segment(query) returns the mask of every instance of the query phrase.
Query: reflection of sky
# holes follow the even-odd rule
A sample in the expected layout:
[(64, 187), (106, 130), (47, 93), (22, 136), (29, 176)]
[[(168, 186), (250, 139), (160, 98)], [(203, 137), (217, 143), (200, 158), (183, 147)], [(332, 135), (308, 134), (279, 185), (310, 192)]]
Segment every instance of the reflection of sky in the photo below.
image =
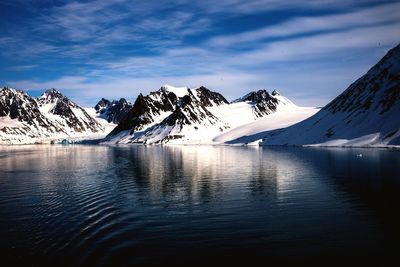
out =
[[(14, 146), (1, 148), (0, 155), (2, 182), (10, 181), (16, 173), (28, 174), (23, 180), (30, 180), (29, 173), (33, 174), (33, 181), (50, 190), (64, 186), (65, 189), (78, 190), (104, 182), (116, 185), (119, 181), (133, 183), (139, 188), (134, 192), (147, 192), (155, 198), (163, 198), (196, 202), (216, 198), (242, 199), (252, 194), (279, 198), (292, 197), (292, 193), (308, 191), (314, 194), (320, 191), (328, 191), (334, 180), (321, 179), (321, 177), (337, 176), (339, 177), (348, 176), (352, 177), (367, 176), (371, 183), (380, 177), (385, 175), (384, 170), (375, 162), (383, 162), (382, 157), (390, 152), (383, 153), (379, 150), (335, 149), (281, 149), (253, 147), (205, 146), (145, 146), (123, 147), (87, 146)], [(362, 158), (354, 158), (360, 153), (364, 154)], [(373, 167), (365, 169), (365, 164)]]
[[(88, 187), (94, 189), (108, 184), (117, 191), (120, 185), (125, 189), (129, 188), (132, 194), (147, 194), (157, 201), (189, 202), (197, 203), (219, 199), (232, 201), (254, 197), (272, 201), (285, 202), (295, 196), (303, 197), (308, 193), (310, 198), (325, 200), (330, 196), (322, 196), (333, 190), (334, 182), (343, 177), (369, 177), (364, 181), (371, 186), (384, 183), (378, 177), (390, 176), (390, 169), (380, 167), (376, 163), (383, 162), (384, 156), (391, 153), (390, 151), (346, 149), (283, 149), (252, 147), (206, 146), (145, 146), (123, 147), (88, 146), (15, 146), (1, 148), (0, 155), (2, 178), (1, 182), (6, 183), (13, 180), (15, 175), (32, 184), (40, 189), (59, 192), (70, 191), (78, 194), (84, 192)], [(360, 153), (364, 154), (362, 158), (356, 157)], [(328, 177), (340, 177), (336, 179), (328, 179)]]
[(110, 180), (119, 177), (124, 180), (135, 181), (140, 190), (145, 189), (155, 198), (164, 197), (170, 200), (180, 201), (184, 200), (196, 202), (206, 199), (226, 197), (234, 199), (247, 198), (249, 193), (255, 193), (279, 197), (284, 194), (297, 190), (304, 181), (303, 177), (313, 177), (317, 176), (314, 169), (309, 167), (307, 162), (294, 154), (272, 151), (258, 147), (183, 146), (143, 146), (110, 148), (99, 146), (95, 147), (75, 146), (24, 146), (20, 147), (5, 147), (0, 151), (1, 156), (2, 171), (6, 173), (10, 180), (13, 172), (30, 173), (40, 173), (40, 176), (35, 176), (36, 182), (50, 190), (58, 189), (73, 190), (79, 190), (87, 186), (103, 182), (108, 175)]
[[(90, 255), (90, 249), (109, 249), (110, 244), (118, 244), (112, 249), (127, 248), (134, 250), (151, 242), (151, 248), (157, 247), (169, 255), (175, 255), (185, 249), (187, 244), (212, 246), (211, 250), (237, 248), (250, 250), (271, 248), (283, 252), (285, 256), (309, 253), (331, 252), (336, 249), (339, 253), (353, 253), (357, 249), (363, 253), (367, 249), (381, 256), (386, 241), (398, 240), (398, 220), (396, 210), (400, 186), (394, 166), (400, 164), (397, 151), (358, 149), (272, 148), (213, 146), (44, 146), (0, 147), (0, 234), (9, 238), (0, 239), (0, 245), (6, 244), (9, 248), (15, 241), (21, 248), (36, 242), (32, 249), (40, 256), (43, 250), (50, 255), (55, 251), (74, 249), (85, 255)], [(182, 246), (178, 250), (168, 244)], [(145, 252), (154, 256), (153, 249)], [(362, 158), (355, 157), (360, 153), (364, 154)]]

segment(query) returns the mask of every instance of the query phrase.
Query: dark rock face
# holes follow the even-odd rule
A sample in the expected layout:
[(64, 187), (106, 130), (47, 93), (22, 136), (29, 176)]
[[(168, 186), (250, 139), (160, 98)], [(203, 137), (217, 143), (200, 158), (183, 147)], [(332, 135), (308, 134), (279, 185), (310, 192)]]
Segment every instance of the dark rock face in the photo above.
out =
[(12, 119), (16, 119), (21, 122), (23, 122), (35, 128), (41, 127), (45, 127), (52, 131), (61, 131), (40, 112), (39, 107), (36, 101), (26, 93), (22, 91), (5, 87), (0, 90), (0, 117), (8, 116)]
[(57, 115), (64, 119), (67, 125), (65, 126), (72, 128), (77, 132), (81, 132), (89, 130), (93, 132), (98, 132), (102, 130), (102, 126), (94, 119), (89, 115), (88, 115), (86, 111), (63, 95), (58, 91), (53, 88), (46, 91), (38, 98), (37, 97), (37, 102), (40, 107), (47, 105), (52, 107), (47, 111), (51, 114)]
[(101, 114), (103, 114), (107, 108), (111, 105), (111, 102), (108, 100), (104, 98), (102, 98), (95, 106), (95, 110)]
[(194, 123), (200, 123), (203, 121), (208, 119), (213, 125), (218, 119), (211, 112), (206, 109), (204, 103), (211, 103), (208, 101), (198, 101), (191, 91), (189, 94), (184, 96), (179, 106), (177, 106), (173, 113), (163, 121), (159, 125), (167, 125), (171, 126), (179, 124), (180, 125), (190, 125)]
[(221, 94), (211, 91), (205, 87), (201, 87), (195, 90), (188, 89), (187, 94), (179, 99), (175, 93), (168, 91), (167, 87), (161, 87), (158, 91), (152, 92), (148, 96), (139, 95), (136, 100), (133, 106), (125, 117), (109, 135), (111, 137), (123, 131), (129, 130), (131, 135), (135, 132), (143, 130), (146, 126), (155, 122), (155, 119), (163, 113), (169, 113), (164, 120), (154, 127), (158, 127), (177, 125), (189, 125), (193, 123), (198, 123), (207, 118), (213, 121), (219, 120), (209, 111), (205, 108), (217, 105), (228, 104), (228, 102)]
[(125, 98), (121, 98), (120, 100), (116, 100), (110, 101), (106, 99), (102, 98), (96, 105), (95, 107), (96, 113), (100, 114), (100, 118), (101, 117), (105, 119), (110, 123), (111, 122), (117, 124), (123, 120), (128, 113), (132, 107), (133, 105), (126, 100)]
[[(192, 127), (197, 130), (197, 126), (193, 125), (201, 125), (208, 127), (217, 125), (221, 131), (228, 128), (228, 127), (208, 110), (203, 103), (213, 103), (208, 101), (199, 101), (199, 95), (195, 96), (196, 92), (189, 91), (188, 94), (180, 98), (174, 111), (161, 122), (145, 130), (145, 132), (140, 136), (131, 140), (132, 143), (146, 143), (150, 140), (157, 140), (151, 143), (165, 143), (170, 140), (182, 138), (185, 136), (179, 133), (185, 127)], [(163, 134), (159, 135), (161, 131)], [(175, 134), (171, 133), (175, 131)]]
[(398, 45), (392, 49), (374, 66), (363, 76), (352, 84), (341, 94), (326, 106), (323, 110), (328, 110), (334, 113), (339, 112), (363, 112), (369, 110), (378, 111), (382, 114), (389, 111), (394, 105), (394, 104), (399, 102), (400, 98), (400, 45)]
[(364, 75), (351, 84), (346, 90), (327, 105), (316, 114), (301, 122), (285, 129), (281, 132), (272, 132), (265, 138), (264, 145), (298, 145), (321, 144), (331, 146), (366, 146), (399, 145), (400, 136), (400, 44), (392, 49), (375, 65)]
[(208, 107), (215, 105), (229, 104), (229, 102), (219, 93), (210, 91), (210, 90), (202, 86), (200, 88), (196, 89), (197, 97), (198, 95), (199, 100), (203, 106)]
[[(211, 112), (211, 108), (223, 105), (229, 105), (229, 103), (221, 94), (212, 91), (202, 86), (196, 89), (182, 88), (177, 88), (170, 86), (164, 86), (155, 92), (151, 92), (148, 96), (139, 95), (132, 108), (127, 115), (118, 125), (106, 138), (106, 140), (128, 143), (163, 143), (173, 139), (184, 138), (195, 136), (198, 130), (209, 131), (222, 131), (230, 127), (226, 123), (222, 121)], [(274, 91), (272, 96), (265, 90), (261, 90), (250, 93), (235, 102), (250, 102), (255, 117), (261, 117), (275, 112), (282, 99), (278, 98), (279, 93)], [(285, 105), (292, 104), (289, 100), (285, 101)], [(184, 133), (189, 136), (183, 136)]]
[(133, 106), (120, 122), (117, 126), (109, 135), (110, 136), (116, 135), (122, 131), (130, 130), (131, 133), (142, 130), (146, 125), (153, 123), (155, 118), (163, 112), (170, 112), (174, 111), (177, 104), (177, 98), (175, 94), (170, 92), (165, 91), (160, 89), (159, 91), (153, 92), (146, 96), (139, 94)]
[(254, 91), (237, 100), (235, 100), (235, 102), (246, 101), (252, 102), (254, 106), (254, 113), (256, 117), (262, 117), (266, 115), (270, 114), (276, 111), (279, 100), (273, 96), (279, 95), (278, 94), (278, 92), (274, 90), (271, 95), (265, 90), (257, 90), (259, 91)]
[(54, 89), (50, 89), (37, 98), (33, 98), (23, 91), (13, 89), (5, 87), (0, 90), (0, 117), (6, 116), (15, 121), (5, 126), (0, 124), (0, 143), (15, 143), (19, 144), (48, 142), (55, 138), (79, 137), (79, 133), (84, 133), (82, 137), (90, 133), (96, 133), (104, 131), (103, 127), (94, 119), (87, 114), (86, 111)]

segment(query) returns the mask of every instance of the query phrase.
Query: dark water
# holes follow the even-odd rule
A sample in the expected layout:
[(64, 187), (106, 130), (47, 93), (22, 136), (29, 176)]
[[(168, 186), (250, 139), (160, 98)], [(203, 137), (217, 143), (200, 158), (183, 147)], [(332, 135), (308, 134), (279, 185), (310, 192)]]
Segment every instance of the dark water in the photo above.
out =
[(90, 266), (145, 265), (158, 266), (172, 263), (184, 266), (240, 263), (245, 264), (259, 262), (267, 263), (308, 262), (384, 262), (396, 258), (400, 244), (400, 200), (400, 151), (368, 149), (263, 148), (187, 146), (166, 147), (154, 146), (113, 147), (95, 146), (25, 146), (21, 147), (0, 147), (0, 261), (9, 263), (41, 266), (45, 265)]

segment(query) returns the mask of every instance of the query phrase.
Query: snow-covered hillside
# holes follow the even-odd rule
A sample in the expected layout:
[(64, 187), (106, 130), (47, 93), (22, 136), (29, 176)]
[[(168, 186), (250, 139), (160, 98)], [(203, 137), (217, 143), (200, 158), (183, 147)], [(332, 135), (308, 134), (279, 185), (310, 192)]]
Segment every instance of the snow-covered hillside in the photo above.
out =
[(53, 88), (46, 91), (39, 97), (36, 99), (40, 110), (42, 114), (65, 131), (68, 135), (75, 135), (76, 133), (89, 132), (103, 132), (103, 127), (82, 108), (78, 105), (70, 100), (65, 96), (60, 93), (60, 92)]
[(400, 145), (400, 44), (387, 53), (384, 57), (363, 76), (351, 85), (341, 94), (319, 112), (305, 121), (284, 129), (268, 133), (262, 145), (304, 145), (327, 146), (381, 146)]
[(84, 108), (88, 115), (95, 119), (103, 128), (104, 130), (104, 137), (112, 131), (117, 125), (111, 121), (112, 122), (108, 122), (107, 119), (102, 116), (102, 114), (99, 114), (94, 107), (90, 107), (92, 108)]
[[(274, 90), (270, 95), (265, 89), (249, 93), (245, 96), (230, 103), (220, 94), (203, 87), (192, 89), (185, 87), (175, 87), (167, 85), (146, 96), (140, 95), (127, 116), (106, 138), (106, 143), (140, 143), (151, 144), (158, 143), (181, 144), (217, 144), (224, 143), (245, 135), (258, 133), (270, 129), (287, 126), (300, 121), (314, 114), (319, 110), (312, 108), (300, 108)], [(264, 119), (271, 116), (269, 120)]]
[(228, 127), (225, 123), (221, 121), (210, 112), (207, 107), (217, 106), (229, 103), (221, 94), (211, 91), (204, 87), (194, 89), (190, 89), (186, 87), (175, 87), (166, 85), (161, 87), (158, 91), (152, 92), (148, 96), (139, 95), (130, 111), (126, 117), (106, 138), (106, 142), (117, 143), (144, 143), (148, 144), (155, 143), (201, 143), (205, 139), (209, 140), (214, 135), (222, 131)]
[[(271, 94), (264, 90), (254, 91), (235, 101), (230, 103), (220, 94), (203, 87), (192, 89), (185, 87), (175, 87), (167, 85), (146, 96), (140, 94), (132, 106), (124, 99), (117, 101), (100, 100), (94, 108), (83, 109), (54, 89), (47, 90), (44, 94), (35, 99), (21, 91), (5, 88), (1, 90), (0, 107), (0, 143), (20, 144), (57, 142), (61, 140), (75, 140), (103, 138), (108, 133), (103, 143), (112, 143), (125, 144), (133, 143), (156, 144), (204, 144), (245, 143), (267, 130), (285, 127), (300, 121), (314, 114), (318, 109), (298, 107), (274, 90)], [(118, 124), (114, 123), (119, 120)]]
[(100, 138), (104, 135), (104, 129), (99, 123), (86, 113), (86, 111), (54, 89), (47, 90), (43, 95), (36, 99), (22, 91), (5, 87), (0, 90), (0, 144), (14, 144), (47, 143), (59, 140), (66, 139)]
[[(266, 134), (267, 131), (284, 128), (299, 122), (317, 113), (320, 109), (312, 107), (301, 107), (295, 106), (285, 109), (281, 109), (274, 113), (255, 120), (249, 119), (247, 123), (245, 119), (246, 113), (235, 112), (236, 107), (232, 104), (232, 114), (238, 114), (238, 118), (242, 117), (243, 118), (235, 122), (234, 117), (230, 116), (226, 117), (226, 121), (231, 120), (232, 124), (237, 126), (232, 129), (225, 132), (213, 138), (213, 142), (220, 144), (222, 143), (239, 145), (246, 144), (252, 144), (257, 145)], [(238, 123), (240, 120), (242, 124)], [(241, 107), (239, 110), (243, 110)]]

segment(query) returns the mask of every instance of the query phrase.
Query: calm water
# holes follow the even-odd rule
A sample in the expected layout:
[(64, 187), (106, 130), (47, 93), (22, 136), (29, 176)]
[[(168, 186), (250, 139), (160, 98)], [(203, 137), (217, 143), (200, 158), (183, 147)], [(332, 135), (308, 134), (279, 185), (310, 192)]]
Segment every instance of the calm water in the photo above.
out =
[(110, 147), (100, 146), (24, 146), (20, 147), (0, 147), (0, 260), (31, 265), (135, 265), (196, 264), (211, 263), (286, 262), (290, 261), (301, 262), (325, 260), (329, 262), (347, 260), (382, 261), (394, 258), (399, 249), (400, 227), (399, 209), (400, 199), (400, 151), (369, 149), (264, 148), (188, 146), (165, 147), (155, 146)]

